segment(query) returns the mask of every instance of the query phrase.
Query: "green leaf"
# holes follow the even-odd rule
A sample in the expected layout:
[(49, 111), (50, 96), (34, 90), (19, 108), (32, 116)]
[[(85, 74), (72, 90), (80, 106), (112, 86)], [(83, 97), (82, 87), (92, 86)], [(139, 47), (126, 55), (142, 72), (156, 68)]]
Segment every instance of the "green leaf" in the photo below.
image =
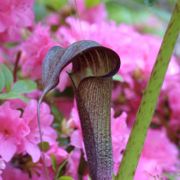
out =
[(52, 8), (57, 11), (58, 10), (62, 7), (67, 3), (67, 0), (52, 0), (54, 1), (50, 0), (43, 0), (42, 2), (47, 6), (51, 7)]
[(13, 77), (12, 73), (8, 68), (6, 65), (2, 64), (0, 64), (0, 70), (3, 74), (5, 83), (6, 90), (7, 92), (10, 91), (11, 87), (11, 85), (13, 82)]
[[(133, 8), (128, 8), (124, 5), (117, 2), (111, 2), (107, 4), (107, 9), (109, 18), (114, 20), (118, 23), (124, 22), (129, 24), (142, 22), (143, 23), (147, 22), (148, 17), (149, 19), (150, 13), (148, 9), (144, 7), (144, 9), (138, 10), (138, 11)], [(136, 18), (133, 17), (137, 16), (136, 17)]]
[(38, 1), (35, 1), (34, 9), (35, 15), (35, 19), (36, 21), (40, 21), (45, 17), (46, 17), (48, 13), (45, 7), (45, 5)]
[(36, 85), (36, 83), (30, 80), (20, 80), (16, 82), (10, 92), (0, 94), (0, 99), (4, 100), (7, 99), (20, 99), (26, 102), (28, 101), (28, 98), (24, 97), (22, 94), (31, 92), (37, 88)]
[(5, 86), (5, 78), (2, 70), (0, 68), (0, 93)]
[(69, 176), (62, 176), (57, 180), (73, 180), (73, 178)]
[(99, 4), (100, 2), (100, 0), (85, 0), (85, 3), (88, 8), (94, 7), (95, 6)]
[(169, 180), (177, 180), (180, 174), (178, 172), (176, 173), (172, 173), (168, 172), (170, 173), (167, 172), (162, 174)]
[(51, 154), (50, 157), (51, 157), (51, 161), (52, 167), (54, 171), (55, 172), (56, 172), (57, 166), (57, 162), (56, 158), (54, 154)]
[(19, 94), (27, 93), (31, 92), (37, 88), (37, 86), (35, 82), (30, 80), (20, 80), (16, 82), (13, 87), (11, 91), (14, 93)]
[(10, 99), (20, 99), (24, 101), (25, 102), (29, 101), (28, 100), (28, 98), (27, 98), (22, 95), (16, 93), (10, 92), (6, 93), (4, 93), (0, 94), (0, 98), (1, 100)]
[[(64, 166), (67, 164), (67, 160), (64, 160), (59, 167), (57, 172), (56, 175), (55, 179), (58, 179), (58, 178), (61, 174), (61, 172)], [(61, 176), (59, 179), (60, 180), (60, 178), (65, 177), (70, 177), (68, 176)], [(63, 180), (62, 178), (61, 180)], [(65, 178), (64, 180), (66, 180)], [(68, 180), (68, 179), (67, 178), (67, 180)]]
[(41, 142), (40, 144), (39, 142), (39, 146), (41, 150), (41, 151), (46, 152), (50, 149), (49, 143), (47, 142)]
[(122, 76), (121, 76), (118, 74), (117, 74), (113, 76), (113, 80), (116, 81), (123, 82), (123, 80)]

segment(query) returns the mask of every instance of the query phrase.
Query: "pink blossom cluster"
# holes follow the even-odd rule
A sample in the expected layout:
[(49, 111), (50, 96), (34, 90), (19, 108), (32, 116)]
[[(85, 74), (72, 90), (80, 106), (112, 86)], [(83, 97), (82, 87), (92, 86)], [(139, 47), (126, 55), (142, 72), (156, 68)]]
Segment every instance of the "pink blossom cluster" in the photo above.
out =
[(33, 24), (34, 19), (33, 6), (34, 0), (28, 0), (30, 1), (22, 0), (9, 0), (5, 1), (1, 1), (0, 4), (0, 40), (3, 41), (15, 41), (19, 40), (21, 34), (22, 28), (27, 27), (31, 27)]
[[(141, 70), (144, 76), (148, 76), (151, 71), (161, 43), (161, 39), (155, 36), (150, 35), (146, 34), (141, 34), (138, 32), (131, 26), (124, 24), (117, 25), (114, 21), (102, 21), (99, 23), (91, 23), (87, 21), (81, 21), (72, 17), (67, 18), (67, 22), (69, 26), (60, 27), (58, 33), (58, 37), (63, 40), (65, 46), (83, 38), (84, 39), (91, 39), (100, 43), (101, 44), (114, 50), (120, 55), (121, 59), (121, 65), (120, 74), (123, 74), (123, 78), (128, 80), (128, 76), (132, 74), (136, 70)], [(168, 70), (168, 74), (176, 74), (179, 70), (176, 63), (174, 57), (171, 62)]]
[[(139, 180), (140, 179), (144, 180), (147, 179), (153, 179), (154, 177), (159, 178), (166, 178), (163, 176), (163, 172), (169, 171), (173, 172), (177, 170), (178, 161), (177, 157), (178, 155), (178, 151), (175, 145), (173, 145), (167, 137), (165, 130), (156, 130), (150, 129), (148, 132), (145, 144), (142, 153), (137, 169), (135, 176), (135, 179)], [(112, 135), (113, 153), (114, 169), (114, 173), (116, 176), (119, 169), (119, 166), (123, 156), (130, 132), (130, 128), (128, 128), (126, 120), (127, 120), (127, 115), (128, 114), (124, 113), (117, 118), (114, 118), (114, 113), (112, 109), (111, 114), (111, 127)], [(81, 148), (85, 155), (84, 142), (83, 144), (82, 131), (80, 125), (80, 121), (78, 115), (77, 108), (73, 108), (71, 114), (71, 116), (68, 122), (69, 127), (76, 129), (71, 133), (71, 139), (70, 143), (77, 149), (75, 154), (71, 155), (74, 157), (76, 153), (76, 159), (73, 164), (71, 161), (68, 165), (72, 168), (69, 168), (68, 174), (77, 179), (78, 175), (77, 174), (78, 164), (76, 163), (77, 159), (80, 159), (80, 155), (78, 153)], [(86, 160), (86, 155), (84, 157)], [(171, 156), (168, 155), (171, 154)]]
[[(40, 139), (38, 126), (37, 123), (37, 101), (32, 99), (21, 111), (13, 107), (12, 103), (7, 101), (0, 106), (0, 120), (1, 124), (0, 131), (0, 143), (1, 141), (0, 147), (1, 167), (0, 165), (1, 171), (4, 169), (5, 163), (9, 167), (12, 160), (14, 156), (25, 156), (29, 155), (32, 159), (32, 163), (36, 163), (40, 161), (41, 156), (41, 152), (39, 148)], [(67, 152), (61, 148), (57, 146), (57, 142), (56, 141), (57, 135), (56, 131), (52, 128), (53, 116), (51, 115), (49, 106), (44, 103), (41, 106), (41, 113), (40, 117), (42, 121), (41, 122), (42, 131), (43, 135), (43, 140), (49, 144), (50, 148), (46, 155), (46, 162), (48, 167), (50, 163), (49, 164), (51, 153), (58, 157), (57, 158), (58, 162), (60, 162), (67, 157)], [(6, 179), (10, 178), (9, 173), (5, 174), (1, 172), (2, 173), (2, 177)], [(5, 171), (6, 173), (6, 168)]]
[[(46, 54), (51, 47), (55, 45), (66, 47), (74, 42), (85, 39), (97, 41), (104, 46), (108, 47), (117, 52), (121, 59), (121, 67), (118, 73), (122, 81), (113, 81), (112, 105), (111, 114), (111, 123), (114, 169), (114, 175), (117, 175), (135, 117), (144, 89), (146, 85), (161, 44), (162, 39), (154, 35), (140, 33), (133, 25), (117, 24), (107, 18), (107, 12), (104, 4), (99, 4), (93, 7), (86, 7), (85, 0), (80, 0), (76, 1), (70, 0), (67, 6), (72, 7), (79, 11), (75, 16), (72, 14), (64, 17), (60, 12), (65, 10), (63, 8), (58, 12), (54, 12), (50, 14), (40, 22), (34, 22), (35, 13), (33, 9), (34, 4), (34, 0), (8, 0), (0, 2), (0, 40), (5, 43), (0, 46), (0, 63), (4, 63), (12, 70), (18, 61), (17, 72), (17, 79), (29, 79), (34, 81), (38, 86), (35, 91), (27, 94), (28, 102), (24, 102), (20, 99), (10, 100), (4, 100), (0, 99), (0, 179), (7, 180), (11, 179), (16, 180), (22, 179), (25, 180), (43, 180), (47, 178), (44, 172), (43, 163), (45, 163), (50, 179), (54, 179), (57, 175), (59, 166), (63, 166), (59, 175), (71, 176), (75, 180), (80, 177), (79, 168), (83, 164), (83, 172), (81, 172), (82, 179), (89, 179), (88, 169), (86, 163), (81, 163), (87, 161), (78, 112), (74, 100), (74, 96), (72, 92), (72, 87), (67, 72), (71, 71), (71, 65), (67, 66), (60, 75), (60, 82), (56, 90), (49, 94), (46, 99), (46, 103), (41, 103), (40, 115), (43, 140), (47, 145), (47, 150), (40, 150), (40, 138), (37, 120), (37, 100), (42, 92), (41, 75), (42, 67), (42, 63)], [(146, 139), (135, 176), (135, 180), (168, 179), (166, 175), (171, 174), (176, 177), (180, 163), (178, 156), (178, 152), (180, 123), (180, 100), (179, 96), (180, 86), (180, 68), (176, 57), (172, 56), (159, 100), (152, 122), (148, 131)], [(19, 42), (11, 48), (7, 48), (6, 43)], [(22, 52), (18, 60), (14, 58), (17, 52)]]
[[(51, 48), (54, 44), (55, 46), (55, 42), (53, 42), (52, 37), (51, 39), (49, 28), (40, 24), (37, 24), (34, 28), (33, 32), (32, 33), (28, 38), (28, 39), (21, 44), (22, 54), (21, 62), (20, 62), (22, 69), (22, 73), (24, 77), (28, 76), (32, 79), (40, 79), (41, 77), (41, 70), (42, 62), (49, 48)], [(38, 48), (38, 52), (37, 50)]]
[(80, 14), (78, 14), (80, 18), (87, 21), (88, 22), (93, 23), (97, 23), (101, 22), (106, 19), (107, 15), (106, 8), (105, 10), (105, 5), (103, 4), (99, 4), (91, 8), (87, 8), (85, 4), (85, 1), (84, 0), (72, 1), (74, 0), (69, 0), (69, 2), (73, 7), (77, 8), (76, 11)]

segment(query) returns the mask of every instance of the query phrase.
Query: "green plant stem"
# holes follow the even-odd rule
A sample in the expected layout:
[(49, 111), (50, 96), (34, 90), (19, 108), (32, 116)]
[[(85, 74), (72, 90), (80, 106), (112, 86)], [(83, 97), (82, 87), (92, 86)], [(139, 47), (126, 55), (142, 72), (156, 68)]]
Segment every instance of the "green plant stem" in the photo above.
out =
[(170, 61), (171, 55), (172, 55), (177, 38), (180, 31), (180, 0), (177, 0), (174, 10), (167, 29), (162, 42), (160, 50), (157, 57), (156, 62), (153, 68), (150, 79), (147, 86), (145, 91), (138, 111), (136, 117), (136, 121), (131, 132), (130, 136), (124, 156), (122, 160), (119, 172), (116, 179), (121, 180), (132, 180), (134, 176), (138, 162), (145, 139), (147, 132), (149, 126), (156, 106), (157, 101), (164, 78)]

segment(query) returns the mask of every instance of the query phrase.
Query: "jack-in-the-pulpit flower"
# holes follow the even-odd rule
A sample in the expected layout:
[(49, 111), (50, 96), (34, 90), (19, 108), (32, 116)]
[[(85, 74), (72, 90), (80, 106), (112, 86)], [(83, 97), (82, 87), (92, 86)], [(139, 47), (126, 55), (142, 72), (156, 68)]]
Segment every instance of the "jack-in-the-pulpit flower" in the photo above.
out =
[[(122, 158), (125, 147), (127, 143), (130, 131), (126, 123), (127, 114), (126, 113), (122, 113), (122, 115), (116, 118), (114, 118), (114, 112), (112, 108), (111, 111), (111, 130), (112, 144), (113, 152), (114, 174), (117, 174), (119, 167), (120, 162)], [(77, 109), (78, 108), (74, 107), (71, 112), (71, 116), (68, 122), (70, 128), (74, 129), (70, 136), (71, 140), (70, 139), (70, 144), (74, 146), (74, 147), (78, 149), (82, 149), (84, 153), (85, 157), (83, 157), (87, 160), (86, 154), (83, 141), (82, 134), (82, 130), (80, 124), (80, 120)]]
[[(90, 175), (93, 180), (112, 180), (113, 164), (112, 154), (111, 131), (110, 119), (111, 99), (112, 81), (112, 77), (119, 69), (120, 65), (120, 61), (119, 57), (115, 52), (108, 48), (104, 47), (93, 41), (87, 41), (81, 41), (74, 43), (66, 49), (56, 46), (50, 49), (43, 63), (43, 71), (42, 78), (44, 86), (44, 90), (42, 95), (39, 101), (39, 106), (45, 94), (52, 89), (57, 86), (59, 79), (59, 75), (65, 66), (72, 62), (72, 71), (69, 75), (73, 83), (77, 104), (79, 114), (80, 118), (84, 141)], [(40, 129), (41, 138), (42, 137), (42, 133)], [(40, 113), (37, 114), (40, 116)], [(40, 121), (39, 126), (40, 128)]]

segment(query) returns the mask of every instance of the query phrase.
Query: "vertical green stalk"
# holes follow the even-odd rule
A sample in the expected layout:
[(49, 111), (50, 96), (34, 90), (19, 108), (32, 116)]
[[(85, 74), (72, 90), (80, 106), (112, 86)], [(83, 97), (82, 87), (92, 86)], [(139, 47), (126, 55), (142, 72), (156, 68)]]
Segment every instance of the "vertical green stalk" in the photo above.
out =
[(170, 61), (171, 55), (172, 55), (177, 38), (180, 31), (180, 0), (177, 0), (174, 10), (167, 29), (163, 39), (160, 50), (157, 57), (156, 62), (153, 68), (150, 79), (147, 86), (145, 91), (138, 111), (136, 117), (136, 121), (133, 127), (126, 149), (124, 156), (122, 160), (119, 172), (116, 179), (123, 180), (132, 180), (135, 174), (135, 172), (141, 152), (144, 143), (148, 128), (150, 124), (156, 105), (157, 101), (164, 78)]

